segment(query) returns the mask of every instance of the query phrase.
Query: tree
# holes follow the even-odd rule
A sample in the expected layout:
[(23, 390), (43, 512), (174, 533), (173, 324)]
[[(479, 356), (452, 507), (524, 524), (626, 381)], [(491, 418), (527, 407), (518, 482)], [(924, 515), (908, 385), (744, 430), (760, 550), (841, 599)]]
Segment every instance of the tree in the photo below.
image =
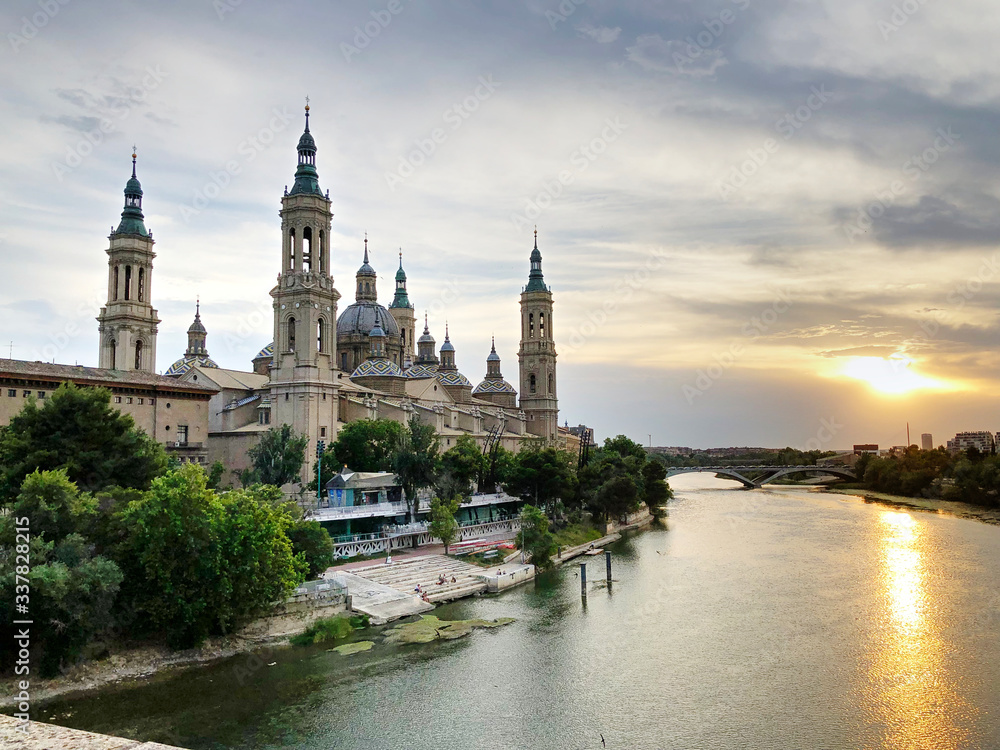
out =
[(553, 535), (549, 530), (549, 521), (542, 510), (527, 503), (521, 510), (520, 516), (521, 528), (516, 538), (518, 546), (522, 549), (530, 562), (540, 569), (549, 568), (552, 564), (551, 558), (556, 550), (556, 546)]
[(9, 504), (17, 495), (25, 476), (37, 470), (64, 469), (68, 480), (76, 484), (81, 491), (92, 492), (116, 485), (129, 488), (148, 489), (151, 481), (165, 470), (168, 461), (163, 447), (136, 427), (132, 418), (115, 410), (110, 403), (110, 391), (100, 388), (78, 387), (70, 382), (59, 386), (41, 408), (32, 398), (0, 433), (0, 506)]
[(217, 490), (219, 489), (226, 470), (224, 464), (220, 461), (216, 460), (211, 466), (208, 473), (207, 485), (209, 489)]
[(514, 463), (507, 478), (506, 486), (508, 491), (542, 507), (548, 506), (558, 499), (572, 498), (575, 493), (576, 485), (575, 459), (570, 453), (550, 447), (534, 446), (524, 449), (516, 455)]
[(249, 449), (247, 454), (253, 464), (250, 472), (239, 477), (244, 485), (255, 482), (279, 487), (298, 479), (305, 459), (305, 451), (308, 437), (304, 435), (296, 435), (291, 426), (283, 423), (280, 427), (269, 429), (263, 436), (260, 442)]
[(667, 501), (673, 497), (672, 491), (666, 481), (666, 470), (662, 463), (650, 460), (642, 468), (642, 493), (646, 504), (653, 516), (661, 516)]
[(396, 421), (387, 419), (359, 420), (347, 424), (339, 430), (336, 441), (330, 445), (324, 458), (324, 463), (330, 461), (332, 467), (338, 471), (345, 465), (355, 471), (364, 472), (383, 472), (392, 471), (395, 454), (405, 430), (402, 424)]
[(441, 455), (439, 472), (436, 484), (440, 495), (447, 498), (465, 497), (471, 494), (473, 482), (479, 478), (486, 465), (485, 459), (475, 439), (468, 435), (460, 435), (456, 441), (455, 445)]
[(140, 615), (144, 615), (153, 627), (164, 631), (171, 647), (188, 647), (200, 643), (207, 635), (230, 632), (283, 598), (304, 577), (306, 563), (294, 557), (286, 532), (292, 521), (287, 514), (253, 489), (231, 491), (222, 496), (207, 488), (205, 472), (196, 464), (186, 464), (179, 469), (155, 480), (150, 492), (128, 505), (121, 516), (127, 535), (120, 549), (119, 563), (126, 571), (127, 597)]
[(311, 579), (319, 577), (322, 573), (334, 563), (334, 545), (330, 534), (316, 521), (302, 521), (295, 524), (288, 530), (287, 535), (292, 545), (293, 554), (297, 556), (301, 555), (308, 566), (307, 576)]
[(439, 441), (432, 426), (421, 423), (415, 415), (410, 420), (400, 439), (393, 461), (393, 467), (404, 492), (410, 518), (414, 517), (417, 507), (417, 493), (422, 489), (433, 486), (437, 473)]
[(618, 518), (636, 509), (639, 504), (639, 489), (634, 479), (627, 475), (618, 475), (612, 477), (602, 484), (596, 494), (597, 507), (601, 516), (607, 519)]
[(96, 513), (96, 501), (88, 494), (80, 495), (77, 486), (69, 480), (64, 469), (53, 471), (36, 471), (26, 477), (12, 509), (12, 516), (30, 518), (32, 535), (44, 535), (47, 540), (56, 542), (73, 533), (86, 523), (86, 518)]
[(432, 498), (431, 503), (431, 520), (428, 530), (432, 537), (440, 539), (445, 547), (445, 554), (448, 554), (450, 544), (457, 538), (459, 525), (455, 517), (459, 507), (457, 500), (453, 498)]
[(646, 449), (639, 444), (624, 435), (619, 435), (614, 438), (607, 438), (604, 443), (602, 450), (607, 453), (616, 453), (623, 458), (632, 457), (637, 459), (641, 462), (645, 462), (647, 458)]

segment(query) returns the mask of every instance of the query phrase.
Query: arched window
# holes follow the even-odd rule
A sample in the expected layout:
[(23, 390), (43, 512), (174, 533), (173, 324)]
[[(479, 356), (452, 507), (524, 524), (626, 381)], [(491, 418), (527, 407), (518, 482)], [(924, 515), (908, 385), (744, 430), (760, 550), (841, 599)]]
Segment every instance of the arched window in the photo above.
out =
[(124, 294), (124, 300), (131, 300), (131, 289), (132, 271), (132, 267), (129, 265), (125, 267)]
[(347, 359), (348, 355), (346, 351), (341, 353), (341, 370), (347, 372)]
[(134, 369), (138, 370), (142, 369), (143, 342), (140, 340), (135, 343), (135, 350)]
[(365, 282), (364, 286), (365, 288), (365, 292), (366, 294), (370, 293), (370, 286), (368, 282)]
[(539, 337), (544, 339), (545, 335), (545, 313), (540, 311), (539, 316)]
[(144, 300), (145, 290), (145, 268), (140, 267), (138, 275), (138, 281), (137, 300), (141, 302)]
[(529, 338), (534, 338), (534, 314), (529, 312)]
[(532, 394), (536, 393), (536, 376), (533, 372), (529, 377), (529, 390)]
[(360, 296), (363, 292), (363, 284), (359, 280), (358, 285), (358, 290), (357, 292)]
[(406, 327), (401, 328), (401, 342), (402, 348), (405, 352), (406, 344)]
[(324, 352), (324, 334), (325, 325), (324, 321), (321, 317), (317, 323), (317, 352)]
[(312, 254), (312, 234), (311, 227), (304, 227), (302, 237), (302, 267), (304, 271), (308, 272), (312, 270), (312, 265), (313, 261)]
[(109, 345), (110, 353), (110, 369), (116, 369), (116, 347), (117, 349), (116, 341), (111, 340)]
[(119, 266), (115, 266), (113, 274), (113, 300), (117, 301), (119, 297), (119, 282), (120, 270)]
[(287, 339), (288, 345), (287, 350), (290, 352), (295, 352), (295, 326), (296, 322), (294, 318), (289, 318), (287, 322)]
[(295, 255), (296, 251), (295, 244), (296, 236), (295, 229), (291, 227), (289, 234), (288, 266), (289, 271), (295, 271)]
[(547, 393), (552, 396), (553, 392), (553, 376), (550, 372), (548, 375), (548, 388)]
[(318, 269), (320, 273), (326, 273), (325, 262), (325, 234), (324, 230), (320, 230), (319, 234), (318, 257)]

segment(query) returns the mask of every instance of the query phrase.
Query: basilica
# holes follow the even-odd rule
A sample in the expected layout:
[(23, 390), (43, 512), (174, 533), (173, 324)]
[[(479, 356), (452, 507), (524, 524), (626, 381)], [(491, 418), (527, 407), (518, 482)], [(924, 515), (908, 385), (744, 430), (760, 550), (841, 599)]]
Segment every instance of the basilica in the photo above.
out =
[[(320, 189), (315, 140), (309, 129), (309, 108), (307, 104), (293, 185), (281, 196), (281, 247), (276, 249), (277, 281), (271, 290), (274, 339), (260, 350), (247, 371), (221, 369), (208, 355), (207, 332), (197, 303), (185, 353), (165, 373), (181, 387), (213, 389), (208, 411), (206, 450), (208, 462), (219, 460), (234, 471), (247, 466), (247, 450), (272, 426), (287, 424), (314, 444), (334, 440), (339, 426), (358, 419), (390, 419), (405, 423), (414, 417), (433, 426), (445, 451), (460, 435), (470, 435), (482, 446), (498, 443), (516, 451), (526, 439), (565, 445), (576, 439), (559, 425), (552, 292), (545, 282), (536, 231), (527, 281), (520, 294), (521, 321), (518, 367), (519, 392), (504, 378), (495, 343), (485, 360), (485, 375), (476, 387), (458, 367), (458, 351), (446, 328), (439, 348), (425, 316), (419, 337), (414, 305), (409, 296), (401, 252), (389, 307), (379, 303), (376, 272), (370, 263), (366, 235), (362, 262), (355, 275), (354, 302), (340, 308), (341, 293), (334, 285), (330, 240), (332, 216), (330, 194)], [(108, 301), (99, 318), (101, 369), (154, 373), (158, 316), (152, 305), (153, 239), (143, 222), (141, 186), (136, 176), (133, 154), (133, 174), (127, 183), (121, 225), (110, 235)]]

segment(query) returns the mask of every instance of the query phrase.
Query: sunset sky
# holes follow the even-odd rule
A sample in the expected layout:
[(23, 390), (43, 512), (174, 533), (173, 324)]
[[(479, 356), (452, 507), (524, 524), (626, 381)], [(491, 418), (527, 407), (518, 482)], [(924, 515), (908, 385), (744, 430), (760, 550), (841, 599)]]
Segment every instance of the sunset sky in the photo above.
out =
[(893, 445), (930, 431), (939, 445), (959, 430), (1000, 430), (1000, 179), (1000, 13), (982, 0), (829, 0), (427, 2), (404, 0), (341, 3), (186, 0), (164, 3), (9, 0), (0, 11), (2, 85), (0, 355), (70, 363), (97, 365), (97, 313), (106, 293), (106, 235), (118, 221), (135, 142), (146, 218), (157, 244), (152, 296), (161, 318), (157, 367), (164, 372), (183, 352), (198, 295), (211, 355), (222, 366), (241, 370), (272, 337), (269, 291), (279, 270), (279, 197), (292, 180), (305, 96), (310, 100), (320, 182), (334, 203), (333, 272), (348, 305), (366, 230), (385, 305), (402, 247), (412, 301), (441, 343), (448, 320), (460, 370), (477, 383), (494, 333), (507, 380), (517, 383), (518, 304), (537, 222), (546, 280), (555, 292), (560, 421), (591, 424), (600, 439), (620, 432), (652, 445), (846, 447), (857, 441)]

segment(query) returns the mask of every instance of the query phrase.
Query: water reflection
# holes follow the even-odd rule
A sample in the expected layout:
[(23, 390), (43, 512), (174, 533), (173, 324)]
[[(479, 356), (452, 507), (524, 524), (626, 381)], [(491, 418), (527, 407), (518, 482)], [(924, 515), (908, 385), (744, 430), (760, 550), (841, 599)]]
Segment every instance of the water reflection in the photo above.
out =
[(884, 729), (883, 747), (913, 750), (956, 748), (963, 744), (967, 733), (954, 722), (955, 716), (967, 714), (967, 707), (959, 696), (944, 663), (944, 647), (929, 598), (922, 525), (906, 512), (885, 511), (880, 514), (880, 549), (882, 560), (880, 583), (886, 602), (884, 624), (877, 636), (876, 653), (872, 668), (871, 683), (875, 690), (875, 710)]

